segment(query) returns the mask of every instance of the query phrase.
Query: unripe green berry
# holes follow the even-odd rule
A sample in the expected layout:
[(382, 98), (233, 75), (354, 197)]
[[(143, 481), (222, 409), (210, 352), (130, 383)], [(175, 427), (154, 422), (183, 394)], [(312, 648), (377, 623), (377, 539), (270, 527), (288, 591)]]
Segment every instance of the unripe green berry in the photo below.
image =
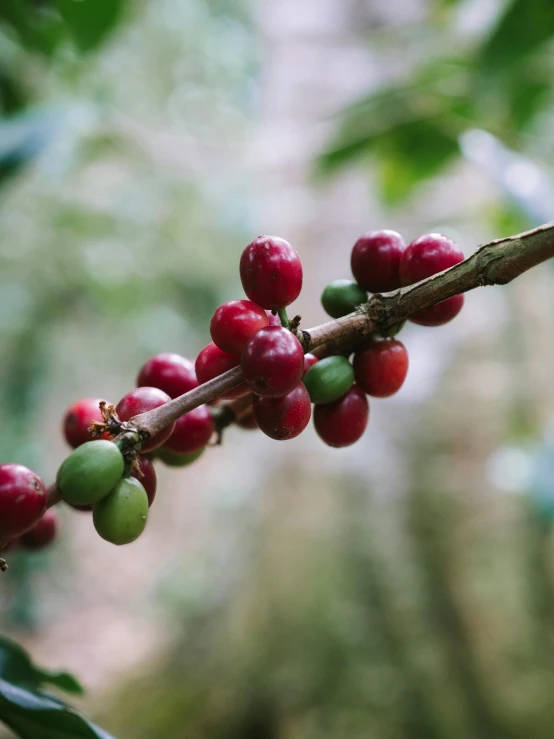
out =
[(349, 391), (354, 382), (354, 371), (348, 359), (342, 356), (332, 356), (320, 360), (310, 368), (302, 380), (309, 393), (311, 401), (316, 404), (325, 404), (333, 402)]
[(143, 486), (138, 480), (132, 477), (121, 479), (110, 494), (94, 506), (93, 513), (93, 523), (98, 534), (107, 541), (116, 545), (122, 545), (130, 543), (138, 538), (146, 526), (148, 511), (148, 498)]
[(163, 448), (158, 449), (156, 453), (156, 457), (165, 464), (170, 467), (182, 467), (190, 465), (204, 453), (206, 447), (204, 447), (192, 452), (179, 454), (167, 450)]
[(95, 504), (107, 495), (123, 475), (124, 467), (124, 459), (117, 445), (107, 440), (98, 440), (86, 442), (73, 451), (71, 455), (64, 460), (57, 473), (56, 483), (62, 497), (67, 502), (72, 505), (86, 505)]
[(392, 338), (398, 335), (398, 334), (406, 324), (408, 322), (405, 320), (392, 326), (391, 328), (383, 330), (379, 330), (379, 335), (384, 338)]
[(321, 296), (321, 302), (327, 314), (334, 318), (338, 318), (353, 312), (360, 305), (367, 301), (367, 294), (356, 282), (345, 279), (337, 279), (325, 287)]

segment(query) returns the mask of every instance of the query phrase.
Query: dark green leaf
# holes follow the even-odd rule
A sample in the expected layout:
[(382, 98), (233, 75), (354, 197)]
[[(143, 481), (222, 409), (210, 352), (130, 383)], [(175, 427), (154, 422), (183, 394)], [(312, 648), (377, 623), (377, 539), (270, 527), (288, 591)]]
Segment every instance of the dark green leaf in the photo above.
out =
[(554, 36), (554, 3), (550, 0), (511, 0), (508, 4), (504, 13), (483, 46), (478, 61), (478, 66), (482, 74), (489, 74), (510, 69), (518, 66), (524, 57), (536, 51), (539, 46)]
[(58, 0), (58, 7), (61, 14), (68, 26), (76, 44), (83, 51), (90, 51), (102, 43), (107, 35), (115, 28), (121, 16), (125, 0)]
[(0, 679), (0, 719), (22, 739), (114, 739), (110, 735), (84, 718), (61, 702), (57, 700), (38, 693), (34, 693)]
[(65, 28), (59, 13), (48, 6), (41, 7), (31, 0), (0, 0), (0, 23), (7, 25), (16, 33), (21, 43), (29, 49), (49, 55), (53, 53), (65, 36)]
[(32, 690), (38, 690), (41, 685), (48, 684), (55, 686), (70, 693), (83, 694), (84, 690), (78, 681), (68, 673), (62, 672), (53, 672), (41, 669), (35, 666), (27, 653), (17, 643), (0, 636), (0, 678), (10, 683)]

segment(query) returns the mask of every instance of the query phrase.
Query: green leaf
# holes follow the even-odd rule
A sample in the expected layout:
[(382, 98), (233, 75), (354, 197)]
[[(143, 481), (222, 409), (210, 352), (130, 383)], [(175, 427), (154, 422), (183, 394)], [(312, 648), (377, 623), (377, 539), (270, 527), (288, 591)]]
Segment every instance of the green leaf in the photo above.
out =
[(0, 678), (15, 685), (32, 690), (38, 690), (42, 684), (49, 684), (71, 693), (83, 695), (84, 689), (75, 678), (66, 672), (55, 672), (44, 670), (35, 666), (26, 651), (14, 642), (4, 637), (0, 637)]
[(0, 679), (0, 719), (22, 739), (114, 739), (110, 735), (81, 716), (73, 710), (65, 706), (62, 702), (39, 693), (35, 693)]
[(31, 0), (0, 0), (0, 23), (10, 26), (17, 35), (21, 43), (29, 49), (49, 55), (53, 53), (64, 38), (66, 31), (60, 15), (48, 6), (40, 6)]
[(69, 28), (75, 42), (80, 49), (85, 52), (92, 50), (101, 44), (118, 23), (124, 7), (125, 0), (58, 0), (58, 9)]
[(518, 66), (524, 57), (536, 51), (540, 46), (554, 35), (554, 3), (550, 0), (511, 0), (481, 50), (477, 63), (481, 73), (489, 75), (499, 71), (506, 71)]

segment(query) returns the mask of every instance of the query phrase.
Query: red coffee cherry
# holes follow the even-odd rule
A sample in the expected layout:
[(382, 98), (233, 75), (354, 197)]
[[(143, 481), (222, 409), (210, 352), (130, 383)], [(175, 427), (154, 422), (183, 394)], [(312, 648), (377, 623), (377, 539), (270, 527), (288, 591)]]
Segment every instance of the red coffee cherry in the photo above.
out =
[[(410, 243), (403, 254), (400, 263), (400, 276), (402, 285), (409, 285), (419, 281), (461, 262), (464, 258), (463, 253), (453, 240), (443, 234), (431, 233), (421, 236)], [(421, 325), (436, 326), (446, 323), (456, 316), (462, 308), (464, 300), (464, 295), (457, 295), (410, 316), (410, 320)]]
[[(71, 447), (76, 448), (82, 444), (92, 439), (88, 430), (93, 420), (100, 422), (104, 422), (99, 407), (101, 399), (89, 398), (85, 398), (77, 401), (68, 408), (64, 416), (63, 423), (63, 432), (66, 440)], [(110, 439), (110, 435), (107, 433), (97, 438)]]
[[(236, 367), (240, 364), (240, 356), (223, 351), (212, 342), (205, 347), (199, 354), (195, 364), (196, 374), (200, 384), (202, 384)], [(249, 393), (250, 389), (246, 383), (242, 383), (238, 386), (220, 395), (220, 399), (235, 399), (243, 396)]]
[(146, 361), (139, 372), (137, 379), (137, 387), (152, 387), (160, 389), (173, 399), (197, 387), (199, 383), (196, 376), (193, 362), (175, 353), (160, 353)]
[(41, 479), (32, 471), (25, 466), (13, 463), (0, 465), (0, 539), (8, 540), (20, 535), (32, 527), (41, 517), (46, 509), (47, 495), (45, 487)]
[(367, 346), (359, 350), (355, 354), (353, 363), (356, 383), (363, 391), (369, 395), (382, 398), (391, 396), (400, 389), (406, 377), (409, 363), (407, 350), (401, 342), (393, 338), (379, 339), (375, 338)]
[[(121, 421), (128, 421), (133, 417), (159, 407), (167, 403), (170, 399), (169, 395), (160, 389), (153, 387), (138, 387), (122, 398), (116, 407), (116, 412)], [(144, 453), (151, 451), (164, 443), (172, 433), (175, 425), (171, 424), (143, 445), (141, 451)]]
[(233, 300), (225, 303), (217, 308), (211, 320), (210, 327), (210, 333), (213, 341), (219, 348), (228, 353), (240, 355), (248, 339), (260, 329), (268, 325), (268, 318), (265, 311), (257, 304), (248, 300)]
[(206, 446), (215, 430), (215, 425), (207, 405), (202, 405), (180, 417), (176, 422), (174, 431), (164, 445), (164, 449), (177, 454), (182, 454), (196, 451), (201, 448)]
[(394, 231), (388, 230), (367, 232), (359, 238), (352, 249), (351, 258), (351, 270), (356, 281), (364, 290), (375, 293), (391, 291), (400, 287), (399, 265), (402, 254), (405, 248), (405, 242), (401, 235)]
[(318, 362), (318, 357), (310, 353), (308, 353), (304, 355), (304, 374), (303, 372), (304, 376), (308, 370), (315, 364)]
[(246, 247), (241, 257), (240, 264), (240, 275), (243, 288), (249, 299), (267, 309), (280, 309), (286, 307), (298, 297), (302, 287), (302, 267), (298, 253), (287, 241), (278, 237), (260, 236)]
[(51, 544), (56, 538), (58, 531), (58, 515), (53, 509), (49, 509), (44, 514), (40, 520), (29, 530), (22, 535), (20, 539), (20, 544), (21, 548), (34, 551), (42, 549)]
[(304, 372), (304, 355), (302, 347), (298, 340), (291, 332), (286, 329), (274, 326), (268, 327), (262, 329), (249, 339), (242, 354), (241, 365), (245, 377), (253, 392), (264, 397), (281, 397), (291, 392), (300, 382)]
[(141, 475), (133, 469), (131, 472), (131, 476), (137, 479), (142, 485), (148, 497), (148, 508), (152, 505), (156, 494), (157, 486), (157, 478), (154, 466), (149, 458), (142, 455), (139, 455), (138, 459)]
[(254, 417), (252, 408), (251, 407), (247, 414), (240, 419), (235, 422), (240, 427), (246, 430), (254, 430), (259, 428), (257, 423)]
[(305, 429), (309, 422), (311, 415), (311, 404), (309, 394), (301, 381), (294, 390), (283, 397), (271, 398), (254, 395), (253, 400), (253, 415), (256, 422), (261, 431), (272, 439), (281, 440), (288, 440), (296, 437)]
[(281, 326), (281, 320), (279, 315), (277, 314), (273, 314), (271, 310), (266, 310), (266, 314), (268, 318), (268, 325), (271, 326)]
[(367, 426), (369, 415), (369, 406), (366, 394), (355, 385), (347, 393), (337, 400), (331, 403), (323, 405), (316, 405), (314, 409), (314, 424), (316, 432), (327, 445), (338, 448), (352, 445), (361, 438)]

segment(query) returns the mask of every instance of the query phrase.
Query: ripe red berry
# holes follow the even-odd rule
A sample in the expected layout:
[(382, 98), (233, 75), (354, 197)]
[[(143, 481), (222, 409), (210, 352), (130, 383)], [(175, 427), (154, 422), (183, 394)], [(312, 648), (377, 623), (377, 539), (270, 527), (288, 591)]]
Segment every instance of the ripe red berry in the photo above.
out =
[(308, 370), (315, 364), (318, 362), (318, 357), (310, 353), (308, 353), (304, 355), (304, 374), (303, 372), (304, 376)]
[(249, 299), (267, 309), (280, 309), (286, 307), (298, 297), (302, 287), (302, 267), (298, 253), (287, 241), (278, 237), (260, 236), (245, 248), (240, 261), (240, 275), (243, 288)]
[(199, 384), (196, 376), (193, 362), (175, 353), (160, 353), (146, 361), (139, 372), (137, 379), (137, 387), (153, 387), (162, 390), (171, 398), (175, 398), (195, 388)]
[(266, 310), (266, 314), (268, 318), (268, 325), (271, 326), (281, 326), (281, 320), (279, 315), (277, 314), (273, 314), (271, 310)]
[(131, 471), (131, 476), (137, 479), (142, 485), (148, 497), (148, 508), (152, 505), (156, 494), (157, 486), (157, 478), (154, 466), (149, 458), (139, 454), (138, 461), (141, 474), (134, 470)]
[(210, 333), (213, 341), (219, 348), (228, 353), (240, 355), (248, 339), (260, 329), (268, 325), (268, 318), (265, 311), (257, 304), (248, 300), (232, 300), (223, 304), (216, 309), (210, 323)]
[[(212, 342), (205, 347), (199, 354), (195, 362), (196, 374), (201, 385), (227, 371), (236, 367), (240, 364), (240, 356), (223, 351)], [(235, 399), (243, 396), (249, 393), (250, 389), (246, 383), (242, 383), (238, 386), (218, 396), (223, 399)]]
[(406, 377), (409, 363), (407, 350), (401, 342), (390, 337), (385, 339), (374, 339), (365, 347), (359, 350), (355, 354), (353, 363), (356, 383), (366, 393), (375, 397), (389, 397), (400, 389)]
[(281, 397), (291, 392), (300, 382), (304, 372), (304, 355), (302, 347), (298, 340), (291, 332), (286, 329), (274, 326), (268, 327), (262, 329), (249, 339), (242, 354), (241, 365), (245, 377), (253, 392), (264, 397)]
[[(461, 262), (464, 258), (463, 253), (453, 240), (443, 234), (431, 233), (421, 236), (410, 243), (403, 254), (400, 263), (400, 277), (403, 285), (409, 285), (419, 281)], [(464, 295), (457, 295), (425, 309), (411, 316), (410, 320), (421, 325), (432, 326), (441, 325), (449, 321), (457, 315), (463, 306)]]
[(347, 393), (334, 402), (323, 405), (316, 405), (314, 409), (314, 424), (316, 431), (322, 440), (330, 446), (338, 448), (352, 445), (361, 438), (367, 426), (369, 415), (369, 405), (366, 395), (361, 389), (354, 385)]
[(352, 249), (351, 258), (351, 267), (353, 275), (356, 281), (363, 289), (374, 293), (391, 291), (400, 287), (399, 266), (400, 260), (405, 247), (405, 242), (401, 235), (394, 231), (388, 230), (367, 232), (359, 238)]
[(213, 419), (207, 406), (202, 405), (180, 417), (176, 422), (174, 431), (164, 445), (164, 449), (177, 454), (183, 454), (195, 451), (206, 446), (215, 430), (215, 425)]
[[(122, 398), (116, 407), (117, 414), (122, 421), (128, 421), (133, 417), (159, 407), (167, 403), (170, 399), (169, 395), (160, 389), (153, 387), (138, 387)], [(174, 424), (170, 424), (142, 446), (142, 453), (151, 451), (164, 443), (172, 433), (174, 428)]]
[(249, 430), (254, 430), (259, 428), (257, 423), (254, 417), (252, 407), (248, 412), (238, 420), (236, 422), (238, 426), (244, 429)]
[(305, 429), (309, 422), (311, 415), (311, 404), (309, 394), (301, 381), (294, 390), (285, 396), (276, 398), (262, 397), (254, 395), (253, 400), (253, 415), (256, 422), (261, 431), (272, 439), (281, 440), (288, 440), (296, 437)]
[[(69, 407), (64, 415), (63, 424), (63, 431), (66, 440), (71, 447), (76, 448), (82, 444), (92, 439), (88, 430), (93, 420), (101, 422), (103, 421), (99, 406), (101, 399), (85, 398), (76, 402)], [(106, 439), (111, 437), (107, 433), (98, 438)]]
[(47, 495), (45, 487), (41, 479), (32, 471), (25, 466), (13, 463), (0, 465), (0, 539), (10, 539), (23, 533), (33, 526), (41, 517), (46, 509)]
[(58, 531), (58, 515), (53, 509), (49, 509), (44, 514), (40, 520), (29, 530), (22, 535), (20, 539), (20, 547), (27, 550), (39, 550), (44, 548), (53, 542), (57, 535)]

